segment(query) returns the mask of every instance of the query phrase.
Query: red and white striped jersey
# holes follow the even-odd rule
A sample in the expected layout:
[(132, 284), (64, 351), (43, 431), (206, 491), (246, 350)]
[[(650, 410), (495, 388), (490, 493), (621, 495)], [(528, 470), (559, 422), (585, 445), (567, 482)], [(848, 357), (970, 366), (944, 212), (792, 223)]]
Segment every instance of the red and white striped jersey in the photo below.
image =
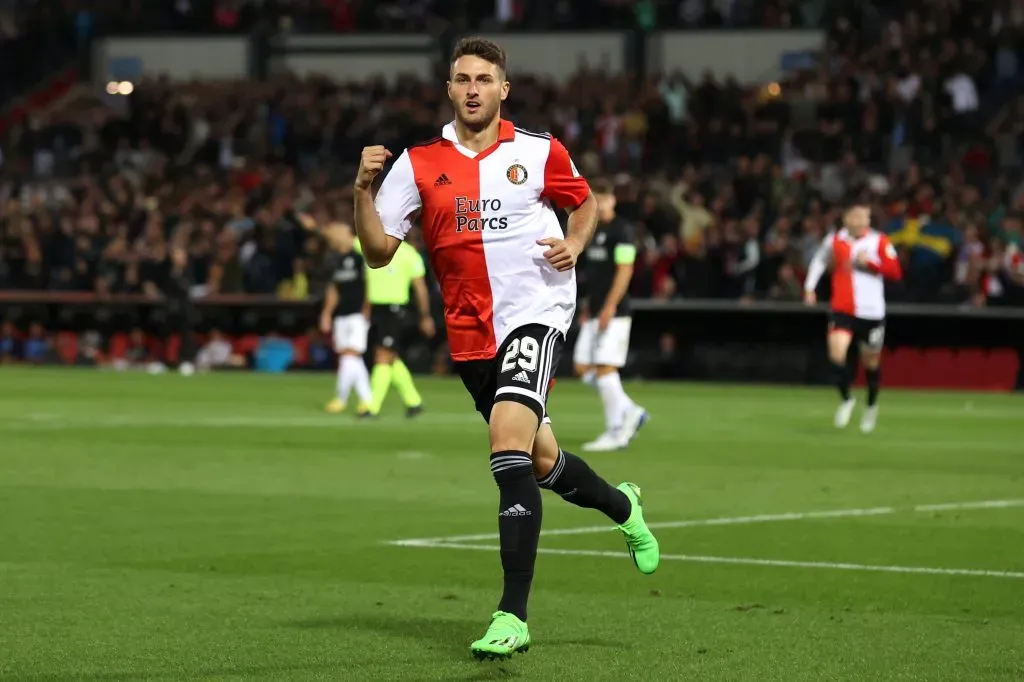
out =
[(387, 174), (374, 201), (387, 235), (404, 240), (417, 211), (430, 261), (441, 287), (451, 357), (456, 361), (493, 358), (508, 333), (527, 323), (542, 323), (566, 333), (574, 316), (577, 292), (575, 271), (558, 272), (542, 256), (549, 247), (536, 244), (539, 239), (564, 236), (550, 203), (573, 210), (588, 198), (591, 188), (577, 170), (564, 146), (550, 135), (527, 132), (502, 119), (497, 144), (477, 154), (458, 143), (453, 122), (444, 126), (441, 137), (403, 150)]
[[(897, 280), (902, 279), (902, 272), (895, 249), (885, 234), (870, 228), (861, 238), (856, 238), (844, 227), (837, 232), (826, 236), (811, 262), (804, 285), (805, 292), (813, 292), (828, 265), (832, 264), (832, 295), (831, 306), (833, 311), (864, 319), (880, 320), (885, 317), (884, 279)], [(867, 265), (863, 269), (856, 265), (860, 253), (867, 255)]]

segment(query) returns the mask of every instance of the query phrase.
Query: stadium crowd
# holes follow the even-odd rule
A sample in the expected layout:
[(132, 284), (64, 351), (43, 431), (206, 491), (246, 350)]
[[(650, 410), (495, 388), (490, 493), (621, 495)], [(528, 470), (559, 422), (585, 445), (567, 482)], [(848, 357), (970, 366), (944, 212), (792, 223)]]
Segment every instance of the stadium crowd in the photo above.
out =
[[(833, 19), (823, 65), (778, 84), (743, 86), (736, 82), (658, 73), (640, 84), (628, 77), (583, 71), (564, 85), (516, 72), (507, 114), (526, 129), (550, 130), (567, 144), (585, 174), (615, 179), (621, 213), (637, 224), (641, 246), (631, 291), (636, 297), (799, 300), (809, 258), (851, 196), (871, 203), (876, 223), (898, 247), (907, 277), (890, 292), (891, 299), (984, 305), (1021, 303), (1024, 271), (1020, 245), (1024, 205), (1024, 99), (1006, 105), (1020, 83), (1024, 13), (998, 0), (977, 14), (974, 2), (930, 0), (900, 5), (918, 10), (884, 19), (873, 34), (858, 24), (860, 13)], [(194, 296), (240, 292), (299, 299), (319, 297), (325, 280), (323, 243), (310, 223), (348, 218), (351, 176), (363, 144), (382, 143), (394, 150), (435, 134), (451, 114), (439, 85), (415, 80), (340, 83), (281, 75), (262, 82), (172, 84), (164, 81), (140, 82), (129, 98), (82, 98), (43, 119), (36, 116), (6, 139), (0, 175), (0, 288), (135, 293), (158, 298), (184, 282)], [(276, 7), (313, 8), (316, 3), (278, 3)], [(405, 8), (432, 4), (395, 2)]]

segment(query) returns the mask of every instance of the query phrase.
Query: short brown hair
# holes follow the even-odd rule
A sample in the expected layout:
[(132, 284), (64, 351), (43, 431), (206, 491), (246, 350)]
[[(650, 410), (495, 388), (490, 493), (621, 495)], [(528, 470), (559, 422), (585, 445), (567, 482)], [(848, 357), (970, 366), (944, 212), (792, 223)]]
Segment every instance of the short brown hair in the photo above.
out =
[(491, 40), (479, 37), (468, 37), (460, 40), (454, 49), (450, 62), (452, 66), (461, 56), (476, 56), (497, 66), (503, 74), (507, 72), (507, 54), (501, 47)]

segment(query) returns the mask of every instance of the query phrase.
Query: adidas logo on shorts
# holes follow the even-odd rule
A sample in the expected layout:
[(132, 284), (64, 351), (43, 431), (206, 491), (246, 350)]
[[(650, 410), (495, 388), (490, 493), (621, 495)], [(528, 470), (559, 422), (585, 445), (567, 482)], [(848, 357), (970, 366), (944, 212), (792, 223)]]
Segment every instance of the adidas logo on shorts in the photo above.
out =
[(532, 515), (531, 511), (526, 509), (521, 505), (517, 503), (500, 514), (500, 516), (507, 517), (527, 516)]
[(524, 369), (512, 377), (512, 380), (515, 381), (525, 383), (530, 383), (530, 379)]

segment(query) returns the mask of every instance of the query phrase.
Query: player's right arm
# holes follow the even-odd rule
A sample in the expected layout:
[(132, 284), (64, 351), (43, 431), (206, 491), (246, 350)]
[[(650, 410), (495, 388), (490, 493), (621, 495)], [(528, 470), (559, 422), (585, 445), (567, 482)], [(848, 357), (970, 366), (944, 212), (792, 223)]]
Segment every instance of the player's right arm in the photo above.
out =
[(410, 218), (422, 205), (408, 152), (402, 152), (385, 178), (374, 201), (370, 189), (374, 179), (382, 170), (387, 159), (391, 158), (392, 153), (381, 145), (364, 147), (354, 189), (354, 203), (355, 225), (366, 263), (371, 268), (380, 268), (389, 264), (412, 225)]
[(325, 334), (329, 334), (332, 327), (332, 314), (338, 303), (339, 297), (336, 285), (332, 282), (329, 282), (326, 287), (323, 306), (320, 318), (320, 329)]
[(809, 305), (813, 305), (817, 302), (816, 293), (817, 286), (822, 276), (826, 270), (832, 259), (832, 254), (834, 235), (827, 234), (811, 260), (805, 280), (804, 285), (804, 301)]

